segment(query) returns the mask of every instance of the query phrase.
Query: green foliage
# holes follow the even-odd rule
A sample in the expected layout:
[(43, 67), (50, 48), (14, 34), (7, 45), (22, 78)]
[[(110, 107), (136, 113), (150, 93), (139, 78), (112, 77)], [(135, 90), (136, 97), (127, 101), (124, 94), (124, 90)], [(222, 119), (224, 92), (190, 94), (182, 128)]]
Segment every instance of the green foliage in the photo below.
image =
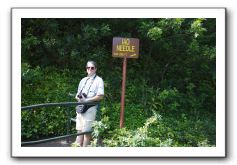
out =
[[(100, 139), (102, 139), (106, 138), (107, 135), (106, 132), (110, 127), (109, 117), (107, 116), (105, 116), (101, 119), (103, 120), (98, 121), (94, 121), (92, 125), (93, 130), (92, 135), (93, 139), (95, 139), (91, 142), (91, 146), (96, 147), (96, 146), (100, 146), (103, 144), (100, 144)], [(103, 109), (102, 110), (103, 112)]]
[[(54, 68), (50, 68), (42, 69), (39, 66), (33, 69), (27, 64), (22, 64), (22, 92), (22, 106), (37, 104), (42, 103), (61, 102), (70, 101), (68, 95), (69, 92), (76, 92), (77, 88), (78, 82), (74, 77), (73, 72), (71, 75), (68, 70), (60, 71)], [(45, 108), (30, 110), (33, 112), (22, 111), (22, 138), (34, 138), (32, 139), (38, 138), (41, 136), (45, 137), (46, 136), (61, 135), (65, 134), (67, 121), (65, 108), (59, 107), (53, 108)], [(74, 111), (74, 106), (70, 108)]]
[[(216, 136), (215, 113), (216, 107), (216, 44), (216, 20), (208, 18), (183, 19), (185, 18), (154, 19), (150, 18), (126, 19), (48, 19), (39, 18), (35, 19), (22, 19), (22, 62), (21, 73), (22, 81), (21, 86), (22, 106), (42, 103), (75, 101), (67, 96), (69, 92), (75, 93), (80, 79), (86, 75), (85, 68), (87, 60), (95, 60), (98, 64), (98, 75), (103, 78), (105, 86), (105, 98), (101, 104), (101, 121), (97, 121), (94, 126), (94, 146), (98, 146), (98, 140), (101, 136), (106, 146), (215, 146)], [(31, 139), (66, 134), (66, 113), (64, 108), (49, 108), (35, 109), (30, 112), (22, 111), (22, 139)], [(125, 128), (119, 130), (121, 85), (122, 79), (122, 60), (111, 57), (111, 49), (112, 39), (116, 36), (140, 38), (139, 59), (128, 59), (125, 104)], [(155, 114), (156, 121), (147, 124), (149, 119), (154, 119)], [(71, 115), (75, 115), (74, 107), (71, 107)], [(160, 114), (162, 119), (156, 114)]]
[(154, 27), (148, 31), (147, 36), (152, 40), (157, 40), (161, 37), (162, 33), (162, 29), (161, 29), (158, 27)]
[(110, 147), (118, 147), (116, 146), (125, 147), (152, 147), (159, 146), (157, 147), (166, 146), (171, 146), (172, 140), (170, 139), (166, 141), (162, 142), (159, 138), (150, 137), (149, 134), (150, 128), (149, 130), (150, 125), (156, 122), (162, 118), (156, 114), (157, 115), (151, 116), (153, 117), (148, 118), (143, 127), (141, 127), (135, 130), (136, 131), (130, 130), (125, 129), (127, 128), (117, 129), (111, 133), (112, 135), (112, 137), (108, 139), (104, 139), (104, 145)]
[(204, 34), (202, 33), (206, 31), (206, 29), (202, 26), (202, 22), (206, 20), (204, 19), (196, 19), (191, 25), (191, 29), (190, 30), (193, 34), (194, 32), (194, 37), (197, 38), (198, 36)]

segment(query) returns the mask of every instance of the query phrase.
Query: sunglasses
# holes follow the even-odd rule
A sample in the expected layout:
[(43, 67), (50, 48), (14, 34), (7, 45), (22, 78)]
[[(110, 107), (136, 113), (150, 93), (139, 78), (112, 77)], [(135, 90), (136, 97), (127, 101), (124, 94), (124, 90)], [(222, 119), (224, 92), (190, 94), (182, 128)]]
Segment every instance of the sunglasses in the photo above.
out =
[(94, 70), (96, 68), (94, 67), (86, 67), (86, 69), (87, 69), (90, 70), (88, 69)]

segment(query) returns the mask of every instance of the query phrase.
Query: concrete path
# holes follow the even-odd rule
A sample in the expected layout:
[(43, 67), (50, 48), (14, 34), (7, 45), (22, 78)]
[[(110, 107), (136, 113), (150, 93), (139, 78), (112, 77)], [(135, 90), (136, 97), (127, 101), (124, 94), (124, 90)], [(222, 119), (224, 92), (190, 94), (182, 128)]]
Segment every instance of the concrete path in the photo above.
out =
[(72, 137), (68, 139), (68, 143), (66, 139), (56, 140), (48, 142), (41, 143), (35, 144), (25, 145), (22, 147), (71, 147), (71, 144), (75, 141), (75, 137)]

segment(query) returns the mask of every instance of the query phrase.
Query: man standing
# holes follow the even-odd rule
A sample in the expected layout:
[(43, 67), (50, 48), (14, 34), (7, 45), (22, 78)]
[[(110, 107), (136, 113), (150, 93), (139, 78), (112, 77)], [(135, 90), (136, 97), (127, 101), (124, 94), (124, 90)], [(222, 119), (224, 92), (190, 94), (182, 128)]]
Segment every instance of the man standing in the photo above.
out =
[[(97, 102), (103, 99), (104, 93), (104, 83), (102, 78), (97, 75), (96, 76), (97, 66), (96, 62), (92, 61), (88, 61), (86, 67), (87, 73), (88, 75), (81, 80), (79, 84), (77, 93), (75, 97), (76, 98), (78, 102), (85, 103), (90, 103)], [(78, 133), (91, 131), (93, 121), (95, 121), (98, 105), (93, 105), (89, 107), (89, 108), (86, 112), (82, 113), (77, 112), (76, 123), (76, 129)], [(86, 134), (77, 136), (76, 140), (74, 144), (85, 147), (89, 145), (91, 140), (91, 135), (92, 134), (88, 133)]]

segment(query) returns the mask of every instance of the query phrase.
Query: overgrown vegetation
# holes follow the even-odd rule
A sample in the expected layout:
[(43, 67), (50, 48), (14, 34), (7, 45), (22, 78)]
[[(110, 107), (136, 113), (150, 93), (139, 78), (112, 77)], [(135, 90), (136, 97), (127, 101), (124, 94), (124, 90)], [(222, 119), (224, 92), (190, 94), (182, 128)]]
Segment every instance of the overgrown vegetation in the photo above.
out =
[[(22, 94), (22, 106), (42, 103), (75, 101), (68, 93), (75, 93), (79, 82), (86, 74), (85, 65), (88, 60), (95, 60), (98, 64), (98, 75), (102, 77), (105, 83), (105, 98), (101, 104), (101, 121), (95, 122), (94, 129), (95, 140), (91, 145), (96, 146), (98, 137), (103, 139), (103, 146), (115, 147), (120, 146), (135, 146), (139, 147), (148, 146), (160, 147), (167, 146), (216, 146), (216, 120), (216, 81), (215, 74), (216, 27), (215, 19), (114, 19), (40, 19), (22, 19), (22, 66), (21, 70), (22, 78), (21, 90)], [(32, 112), (22, 111), (22, 139), (25, 140), (66, 134), (66, 113), (64, 107), (34, 109)], [(129, 59), (127, 67), (125, 114), (125, 125), (124, 129), (119, 129), (121, 84), (122, 78), (122, 59), (112, 58), (111, 51), (112, 38), (116, 36), (140, 38), (140, 54), (138, 59)], [(75, 115), (74, 107), (71, 107), (71, 115)]]

